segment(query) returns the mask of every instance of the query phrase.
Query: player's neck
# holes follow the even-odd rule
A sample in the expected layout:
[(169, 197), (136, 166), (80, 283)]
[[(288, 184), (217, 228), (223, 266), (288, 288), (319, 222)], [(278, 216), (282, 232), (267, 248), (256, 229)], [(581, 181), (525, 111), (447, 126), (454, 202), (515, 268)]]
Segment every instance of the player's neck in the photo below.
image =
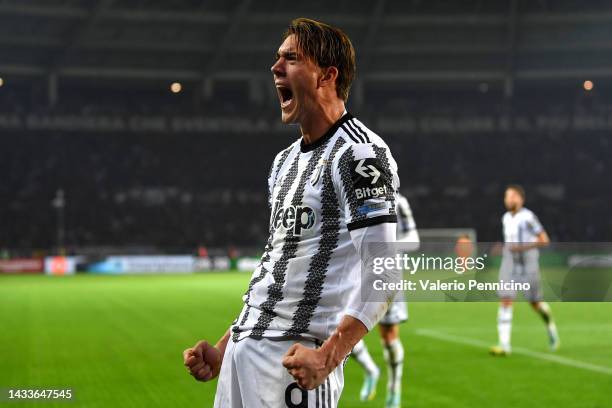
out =
[(522, 207), (518, 207), (512, 211), (511, 212), (512, 215), (515, 215), (522, 210), (523, 207), (521, 206)]
[(316, 106), (318, 108), (308, 115), (300, 122), (300, 126), (303, 140), (306, 145), (314, 143), (324, 135), (342, 116), (345, 111), (344, 102), (340, 101), (339, 102)]

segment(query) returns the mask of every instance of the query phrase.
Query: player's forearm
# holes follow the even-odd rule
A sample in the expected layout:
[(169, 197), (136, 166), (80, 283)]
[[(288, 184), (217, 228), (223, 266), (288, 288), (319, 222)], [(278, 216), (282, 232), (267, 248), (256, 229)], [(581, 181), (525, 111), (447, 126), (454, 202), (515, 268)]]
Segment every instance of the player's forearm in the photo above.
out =
[(394, 267), (374, 273), (372, 262), (373, 258), (379, 258), (393, 255), (393, 247), (386, 244), (396, 242), (396, 225), (392, 223), (382, 223), (357, 230), (351, 231), (351, 237), (361, 259), (366, 259), (368, 263), (364, 266), (358, 283), (350, 295), (346, 309), (346, 314), (361, 321), (368, 330), (372, 329), (385, 313), (389, 303), (398, 293), (387, 284), (399, 281), (402, 271)]
[(533, 244), (533, 248), (543, 248), (549, 245), (549, 242), (539, 241), (534, 243)]
[(550, 243), (550, 239), (546, 231), (542, 231), (538, 237), (538, 241), (539, 247), (545, 247), (549, 245)]
[(216, 348), (221, 352), (221, 356), (224, 356), (225, 350), (230, 337), (231, 331), (231, 329), (228, 329), (225, 334), (221, 337), (215, 345)]
[(325, 364), (329, 372), (333, 371), (336, 367), (340, 365), (343, 361), (350, 353), (356, 344), (367, 334), (368, 330), (364, 324), (359, 320), (346, 314), (342, 319), (338, 327), (332, 334), (323, 344), (319, 350), (325, 357)]

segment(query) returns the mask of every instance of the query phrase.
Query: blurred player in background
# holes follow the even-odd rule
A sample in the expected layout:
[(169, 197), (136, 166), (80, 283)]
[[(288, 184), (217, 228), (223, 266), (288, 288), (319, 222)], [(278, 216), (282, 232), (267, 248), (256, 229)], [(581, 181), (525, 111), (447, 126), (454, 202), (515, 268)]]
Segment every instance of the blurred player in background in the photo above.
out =
[(371, 243), (396, 241), (395, 194), (399, 187), (397, 165), (384, 141), (345, 110), (345, 105), (355, 70), (355, 53), (349, 38), (339, 29), (309, 19), (297, 19), (292, 22), (277, 53), (276, 61), (271, 68), (279, 99), (283, 123), (299, 123), (302, 136), (275, 157), (268, 178), (270, 217), (269, 240), (244, 297), (243, 310), (215, 347), (202, 340), (184, 352), (184, 363), (196, 380), (207, 381), (219, 376), (214, 407), (221, 408), (263, 407), (270, 408), (303, 407), (336, 408), (343, 386), (343, 363), (355, 345), (384, 315), (395, 292), (374, 294), (371, 286), (361, 284), (361, 255)]
[[(542, 291), (540, 281), (539, 258), (539, 248), (547, 246), (550, 241), (546, 232), (533, 212), (523, 206), (525, 199), (525, 190), (519, 185), (509, 185), (505, 191), (504, 203), (507, 210), (502, 219), (505, 245), (504, 246), (500, 271), (500, 280), (507, 282), (511, 281), (529, 283), (531, 288), (523, 294), (543, 320), (546, 325), (551, 350), (556, 351), (560, 344), (556, 326), (553, 320), (549, 305), (542, 301)], [(516, 296), (516, 291), (499, 291), (501, 302), (498, 312), (498, 328), (499, 344), (490, 349), (492, 355), (507, 355), (511, 353), (511, 331), (513, 311), (512, 303)]]
[[(401, 291), (397, 295), (387, 312), (379, 322), (379, 330), (383, 346), (383, 351), (388, 373), (387, 391), (385, 408), (395, 408), (401, 406), (401, 393), (404, 351), (400, 338), (400, 329), (399, 324), (405, 322), (408, 318), (407, 304)], [(360, 393), (360, 401), (372, 401), (376, 395), (376, 387), (380, 374), (380, 370), (369, 353), (365, 343), (362, 339), (353, 349), (352, 356), (361, 366), (365, 371), (365, 378)], [(419, 236), (409, 202), (403, 195), (397, 194), (396, 198), (397, 226), (397, 234), (398, 242), (415, 243), (414, 247), (409, 248), (410, 252), (418, 249)]]
[(474, 248), (473, 242), (468, 234), (462, 234), (457, 237), (455, 248), (455, 254), (465, 262), (465, 259), (473, 254)]

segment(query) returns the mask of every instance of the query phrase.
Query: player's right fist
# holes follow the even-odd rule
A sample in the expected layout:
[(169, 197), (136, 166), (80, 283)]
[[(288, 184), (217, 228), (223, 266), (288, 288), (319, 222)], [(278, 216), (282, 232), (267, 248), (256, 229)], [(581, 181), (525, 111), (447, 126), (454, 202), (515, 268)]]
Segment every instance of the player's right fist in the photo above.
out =
[(199, 341), (194, 347), (186, 349), (183, 353), (184, 364), (188, 369), (190, 373), (196, 380), (205, 382), (213, 379), (219, 375), (221, 364), (221, 354), (220, 350), (205, 341)]

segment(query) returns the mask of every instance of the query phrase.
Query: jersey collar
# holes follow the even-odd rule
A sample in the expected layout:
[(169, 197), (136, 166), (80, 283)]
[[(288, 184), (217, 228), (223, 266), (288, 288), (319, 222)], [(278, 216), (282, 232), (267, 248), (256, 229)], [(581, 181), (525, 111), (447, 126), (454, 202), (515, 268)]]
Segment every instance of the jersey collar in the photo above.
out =
[(334, 135), (337, 131), (340, 126), (347, 121), (354, 117), (348, 112), (346, 111), (327, 131), (323, 136), (314, 142), (310, 144), (305, 144), (303, 138), (300, 143), (300, 149), (302, 153), (305, 153), (313, 150), (322, 145)]

